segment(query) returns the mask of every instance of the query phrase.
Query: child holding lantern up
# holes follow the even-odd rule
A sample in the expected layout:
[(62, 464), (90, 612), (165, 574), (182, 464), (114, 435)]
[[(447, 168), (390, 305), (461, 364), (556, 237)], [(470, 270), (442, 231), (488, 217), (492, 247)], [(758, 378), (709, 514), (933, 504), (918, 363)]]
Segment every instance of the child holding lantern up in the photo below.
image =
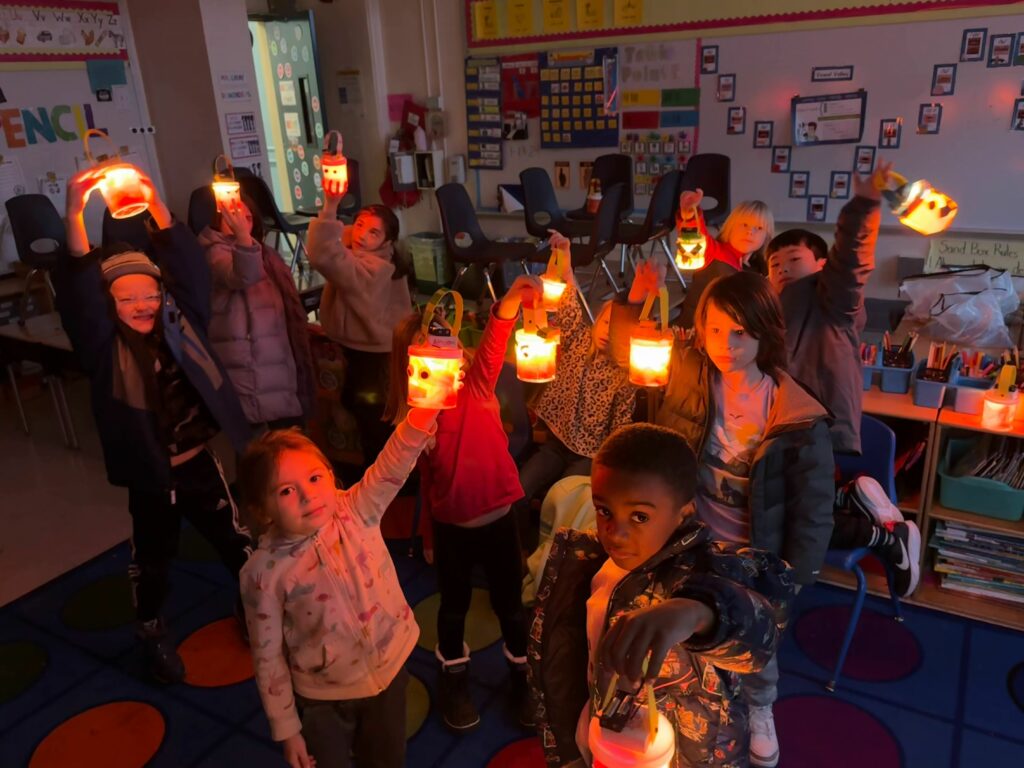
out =
[(395, 327), (408, 313), (412, 305), (408, 282), (408, 268), (395, 250), (400, 224), (394, 212), (382, 205), (370, 205), (360, 210), (352, 226), (347, 228), (337, 218), (337, 210), (346, 191), (346, 186), (331, 181), (325, 188), (325, 202), (318, 218), (311, 220), (308, 235), (308, 250), (311, 265), (327, 279), (321, 301), (321, 322), (328, 337), (343, 346), (347, 365), (341, 397), (342, 403), (354, 416), (359, 428), (365, 465), (372, 463), (390, 434), (391, 428), (382, 421), (387, 388), (392, 333)]
[[(523, 572), (519, 542), (510, 506), (523, 495), (515, 465), (508, 449), (508, 438), (501, 423), (499, 403), (494, 393), (508, 341), (521, 305), (530, 306), (542, 299), (540, 278), (521, 275), (493, 308), (482, 339), (470, 365), (454, 408), (441, 411), (434, 445), (419, 459), (422, 507), (433, 518), (434, 555), (441, 599), (437, 622), (438, 646), (435, 652), (440, 665), (439, 703), (445, 725), (459, 733), (477, 725), (480, 718), (469, 692), (469, 650), (464, 641), (464, 626), (472, 594), (471, 571), (478, 562), (486, 572), (491, 602), (501, 626), (512, 679), (513, 702), (522, 725), (533, 725), (533, 715), (526, 677), (526, 620), (520, 594)], [(415, 312), (397, 325), (393, 338), (391, 381), (385, 417), (397, 423), (407, 411), (409, 348), (424, 325), (423, 313)], [(441, 322), (428, 316), (427, 322)]]

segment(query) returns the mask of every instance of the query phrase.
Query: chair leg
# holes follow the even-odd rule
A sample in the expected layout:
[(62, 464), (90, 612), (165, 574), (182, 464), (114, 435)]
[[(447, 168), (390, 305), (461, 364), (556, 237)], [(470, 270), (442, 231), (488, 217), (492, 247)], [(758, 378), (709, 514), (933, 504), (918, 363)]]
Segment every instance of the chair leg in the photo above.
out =
[(450, 290), (455, 291), (459, 283), (470, 266), (467, 264), (463, 264), (457, 271)]
[(621, 278), (625, 277), (625, 272), (629, 247), (624, 243), (620, 243), (620, 253), (619, 276)]
[(47, 375), (44, 380), (50, 392), (51, 398), (55, 412), (58, 418), (58, 422), (63, 438), (66, 447), (70, 447), (70, 440), (66, 425), (62, 414), (57, 394), (56, 383), (57, 377), (54, 375)]
[(666, 256), (668, 264), (673, 271), (680, 284), (685, 291), (687, 287), (683, 276), (666, 242), (665, 238), (659, 238), (658, 242), (659, 242)]
[(866, 578), (859, 564), (853, 567), (857, 582), (857, 589), (856, 596), (837, 661), (831, 679), (825, 688), (830, 692), (835, 692), (848, 651), (855, 633), (866, 595)]
[(66, 426), (66, 431), (69, 439), (67, 446), (72, 449), (77, 449), (80, 447), (72, 416), (67, 401), (63, 384), (63, 379), (59, 376), (54, 376), (50, 381), (55, 381), (56, 397), (61, 419)]
[(22, 428), (26, 436), (30, 435), (30, 430), (18, 387), (16, 376), (13, 369), (13, 363), (6, 366), (9, 383), (11, 387), (12, 393), (19, 416)]
[(31, 268), (27, 274), (24, 281), (23, 291), (19, 301), (18, 312), (18, 324), (24, 327), (26, 320), (26, 314), (29, 300), (31, 296), (32, 281), (40, 271), (35, 268)]
[(600, 265), (603, 270), (608, 281), (614, 292), (618, 293), (620, 290), (616, 281), (611, 271), (608, 266), (606, 261), (602, 258), (600, 261)]
[(595, 320), (594, 316), (584, 293), (577, 279), (573, 279), (573, 283), (584, 310), (592, 326), (594, 324)]
[(484, 277), (486, 286), (494, 303), (497, 303), (497, 296), (492, 281), (491, 272), (497, 265), (490, 265), (483, 269)]

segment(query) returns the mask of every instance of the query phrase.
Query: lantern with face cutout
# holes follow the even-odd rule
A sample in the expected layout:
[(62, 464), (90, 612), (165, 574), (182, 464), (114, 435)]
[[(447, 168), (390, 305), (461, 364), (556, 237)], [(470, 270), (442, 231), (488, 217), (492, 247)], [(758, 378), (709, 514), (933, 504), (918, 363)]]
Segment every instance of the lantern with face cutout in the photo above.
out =
[(323, 184), (324, 192), (329, 195), (344, 195), (348, 187), (348, 174), (347, 159), (342, 153), (343, 140), (340, 132), (333, 130), (328, 132), (324, 139), (322, 160)]
[(515, 342), (517, 377), (523, 381), (539, 383), (553, 380), (556, 374), (557, 348), (560, 339), (559, 330), (547, 327), (545, 310), (540, 306), (523, 307), (524, 327), (516, 331)]
[[(97, 129), (88, 129), (83, 138), (85, 156), (94, 166), (95, 183), (92, 189), (99, 189), (113, 218), (122, 219), (137, 215), (147, 210), (148, 204), (138, 168), (122, 161), (118, 152), (106, 133)], [(104, 138), (114, 150), (111, 154), (103, 154), (94, 157), (90, 149), (89, 141), (92, 136)]]
[[(657, 293), (649, 293), (642, 310), (639, 324), (630, 335), (629, 381), (636, 386), (659, 387), (667, 384), (673, 340), (671, 332), (667, 329), (668, 307), (668, 295), (667, 290), (663, 285)], [(659, 306), (661, 325), (660, 329), (655, 321), (649, 318), (655, 297), (659, 297)]]
[(901, 223), (924, 235), (936, 234), (948, 228), (957, 214), (957, 204), (949, 197), (933, 188), (927, 181), (921, 180), (909, 184), (906, 178), (894, 172), (889, 173), (899, 186), (894, 189), (881, 188), (882, 194)]
[(684, 225), (680, 229), (679, 235), (677, 239), (675, 261), (680, 270), (694, 270), (704, 268), (707, 239), (698, 226), (689, 227)]
[(547, 311), (556, 311), (567, 286), (564, 275), (571, 267), (571, 253), (568, 245), (560, 245), (552, 248), (552, 254), (549, 260), (547, 270), (541, 277), (543, 289), (543, 309)]
[(228, 158), (222, 154), (217, 157), (214, 162), (214, 179), (211, 186), (215, 198), (217, 212), (228, 210), (233, 212), (241, 209), (240, 190), (240, 183), (235, 179), (233, 166)]
[[(407, 404), (412, 407), (435, 409), (441, 410), (454, 408), (457, 403), (457, 394), (460, 384), (460, 375), (463, 362), (463, 353), (458, 341), (463, 309), (462, 296), (456, 292), (442, 289), (434, 294), (424, 311), (422, 324), (413, 344), (409, 346), (408, 385)], [(450, 328), (446, 328), (434, 318), (435, 310), (448, 293), (452, 296), (455, 309), (455, 318)]]

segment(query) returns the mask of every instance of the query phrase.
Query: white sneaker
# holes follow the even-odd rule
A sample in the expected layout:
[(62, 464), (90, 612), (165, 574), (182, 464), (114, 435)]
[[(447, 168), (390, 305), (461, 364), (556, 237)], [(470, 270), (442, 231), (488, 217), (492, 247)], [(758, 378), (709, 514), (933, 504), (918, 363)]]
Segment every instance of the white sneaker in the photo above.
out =
[(750, 706), (749, 711), (750, 750), (750, 765), (765, 768), (773, 768), (778, 764), (780, 752), (774, 721), (772, 707), (768, 706)]

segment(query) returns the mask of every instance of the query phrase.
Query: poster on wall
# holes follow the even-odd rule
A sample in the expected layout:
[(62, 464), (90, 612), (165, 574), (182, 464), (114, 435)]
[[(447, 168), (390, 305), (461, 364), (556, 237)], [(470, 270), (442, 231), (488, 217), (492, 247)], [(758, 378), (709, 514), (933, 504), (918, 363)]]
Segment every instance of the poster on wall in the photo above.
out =
[(501, 77), (502, 107), (506, 112), (521, 112), (528, 118), (537, 118), (540, 114), (540, 89), (538, 54), (531, 53), (521, 55), (505, 56), (501, 58)]
[(498, 58), (471, 58), (466, 58), (465, 69), (466, 107), (469, 167), (499, 169), (503, 167), (502, 142), (503, 118), (501, 108), (502, 91), (500, 62)]
[(5, 4), (0, 7), (0, 62), (81, 61), (95, 59), (127, 59), (125, 36), (116, 2), (92, 2), (76, 3), (42, 2), (36, 5), (21, 5)]
[(540, 53), (541, 120), (541, 148), (589, 147), (613, 147), (618, 145), (618, 117), (605, 110), (604, 62), (615, 57), (617, 49), (611, 47), (583, 50)]
[(798, 146), (846, 143), (855, 143), (861, 140), (863, 132), (867, 96), (865, 90), (856, 92), (807, 97), (793, 97), (792, 105), (793, 142)]

